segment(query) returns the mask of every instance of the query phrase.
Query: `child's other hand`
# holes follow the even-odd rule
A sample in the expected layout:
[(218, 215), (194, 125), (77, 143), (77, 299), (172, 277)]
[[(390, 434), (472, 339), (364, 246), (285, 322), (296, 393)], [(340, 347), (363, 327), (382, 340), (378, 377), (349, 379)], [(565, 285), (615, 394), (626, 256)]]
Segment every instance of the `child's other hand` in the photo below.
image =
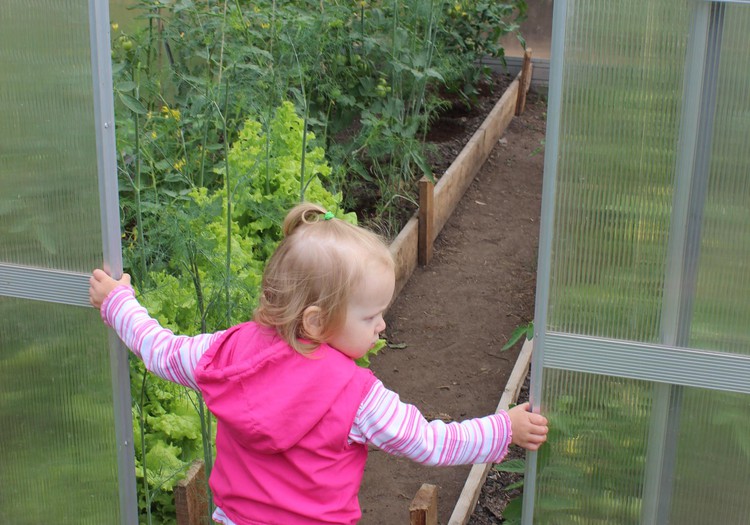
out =
[(131, 280), (129, 274), (125, 273), (119, 280), (115, 280), (104, 271), (100, 269), (95, 269), (90, 278), (90, 283), (89, 294), (90, 302), (95, 308), (99, 309), (106, 298), (117, 286), (122, 285), (131, 286)]
[(528, 450), (535, 451), (546, 441), (548, 432), (547, 419), (542, 415), (533, 413), (529, 411), (529, 402), (511, 408), (508, 412), (511, 421), (512, 431), (512, 443), (520, 446)]

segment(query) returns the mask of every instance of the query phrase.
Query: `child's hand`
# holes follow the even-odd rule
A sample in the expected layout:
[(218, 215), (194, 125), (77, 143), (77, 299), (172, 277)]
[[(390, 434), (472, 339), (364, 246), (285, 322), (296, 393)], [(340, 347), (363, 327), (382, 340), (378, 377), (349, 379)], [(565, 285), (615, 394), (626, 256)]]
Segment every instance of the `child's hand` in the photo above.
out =
[(104, 271), (100, 269), (95, 269), (90, 280), (89, 296), (90, 302), (95, 308), (99, 309), (106, 298), (117, 286), (122, 285), (130, 286), (130, 276), (126, 273), (123, 274), (120, 280), (116, 280), (111, 277)]
[(547, 419), (542, 415), (533, 413), (529, 411), (529, 402), (516, 406), (508, 410), (512, 428), (512, 443), (520, 446), (528, 450), (535, 451), (546, 441), (548, 432)]

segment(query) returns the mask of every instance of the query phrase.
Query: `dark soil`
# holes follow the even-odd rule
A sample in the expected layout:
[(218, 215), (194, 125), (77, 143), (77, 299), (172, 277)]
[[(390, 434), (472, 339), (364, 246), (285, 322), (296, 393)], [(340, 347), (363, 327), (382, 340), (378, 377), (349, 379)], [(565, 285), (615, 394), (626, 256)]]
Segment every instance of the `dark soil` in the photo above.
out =
[[(526, 112), (513, 121), (474, 180), (435, 243), (433, 259), (427, 267), (417, 269), (388, 312), (386, 337), (392, 346), (373, 358), (371, 368), (387, 387), (399, 393), (403, 401), (416, 405), (426, 417), (454, 421), (493, 413), (520, 351), (520, 343), (504, 353), (500, 350), (516, 326), (527, 323), (533, 318), (546, 108), (543, 99), (530, 92)], [(396, 525), (409, 523), (409, 503), (423, 483), (438, 485), (438, 522), (446, 525), (468, 476), (470, 466), (433, 468), (421, 466), (371, 448), (360, 496), (363, 513), (361, 525)], [(501, 95), (501, 91), (483, 103), (483, 112), (461, 114), (456, 110), (437, 123), (431, 136), (445, 162), (434, 159), (435, 173), (443, 173)], [(485, 487), (486, 496), (480, 507), (488, 515), (475, 515), (474, 525), (495, 524), (508, 496), (498, 488), (512, 481), (506, 474), (491, 474)]]

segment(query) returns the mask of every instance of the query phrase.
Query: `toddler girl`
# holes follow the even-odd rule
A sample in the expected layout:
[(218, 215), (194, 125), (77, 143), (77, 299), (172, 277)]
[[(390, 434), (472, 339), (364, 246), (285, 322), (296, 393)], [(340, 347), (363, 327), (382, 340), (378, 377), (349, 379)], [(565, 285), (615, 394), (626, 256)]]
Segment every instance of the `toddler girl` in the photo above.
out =
[(318, 205), (300, 204), (289, 212), (283, 224), (284, 239), (268, 263), (263, 278), (261, 299), (253, 320), (220, 332), (192, 337), (178, 336), (160, 326), (135, 299), (128, 274), (116, 281), (101, 270), (95, 270), (90, 280), (90, 302), (153, 374), (199, 391), (217, 420), (216, 459), (209, 481), (217, 508), (213, 516), (215, 522), (230, 525), (356, 524), (361, 515), (357, 496), (364, 471), (368, 442), (387, 452), (430, 465), (450, 465), (496, 462), (503, 458), (511, 442), (534, 451), (546, 440), (547, 420), (521, 404), (510, 411), (457, 423), (427, 422), (415, 407), (404, 403), (367, 369), (359, 367), (353, 361), (369, 352), (386, 326), (382, 317), (394, 294), (394, 264), (386, 244), (375, 234), (336, 218)]

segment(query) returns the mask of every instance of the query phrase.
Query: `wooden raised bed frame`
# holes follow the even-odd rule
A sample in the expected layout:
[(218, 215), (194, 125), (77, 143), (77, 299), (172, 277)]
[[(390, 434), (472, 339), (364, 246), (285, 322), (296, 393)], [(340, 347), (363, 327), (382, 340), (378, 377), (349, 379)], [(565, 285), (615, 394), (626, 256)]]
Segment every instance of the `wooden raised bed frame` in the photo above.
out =
[[(523, 112), (532, 74), (531, 49), (526, 50), (522, 69), (453, 162), (435, 185), (425, 178), (419, 181), (419, 209), (391, 243), (390, 250), (395, 262), (396, 274), (394, 301), (418, 265), (427, 265), (432, 255), (432, 244), (451, 216), (466, 190), (515, 115), (519, 115)], [(205, 471), (200, 460), (196, 460), (184, 479), (178, 483), (175, 490), (178, 525), (193, 525), (204, 521), (208, 512), (208, 502), (205, 496)], [(468, 479), (448, 525), (465, 525), (472, 513), (490, 465), (475, 465), (470, 472)], [(437, 523), (437, 488), (430, 485), (422, 485), (410, 506), (410, 524), (415, 525), (431, 525)], [(497, 409), (508, 409), (508, 404), (515, 401), (528, 369), (532, 345), (527, 342), (524, 346)], [(520, 372), (519, 365), (524, 369), (520, 384), (516, 385)]]
[(409, 221), (390, 245), (390, 251), (396, 263), (396, 286), (394, 299), (408, 280), (418, 264), (425, 265), (429, 262), (434, 241), (449, 219), (466, 190), (515, 115), (520, 113), (524, 107), (532, 73), (531, 64), (531, 49), (528, 49), (524, 57), (524, 66), (481, 125), (469, 140), (460, 153), (434, 186), (425, 178), (420, 181), (420, 208)]

